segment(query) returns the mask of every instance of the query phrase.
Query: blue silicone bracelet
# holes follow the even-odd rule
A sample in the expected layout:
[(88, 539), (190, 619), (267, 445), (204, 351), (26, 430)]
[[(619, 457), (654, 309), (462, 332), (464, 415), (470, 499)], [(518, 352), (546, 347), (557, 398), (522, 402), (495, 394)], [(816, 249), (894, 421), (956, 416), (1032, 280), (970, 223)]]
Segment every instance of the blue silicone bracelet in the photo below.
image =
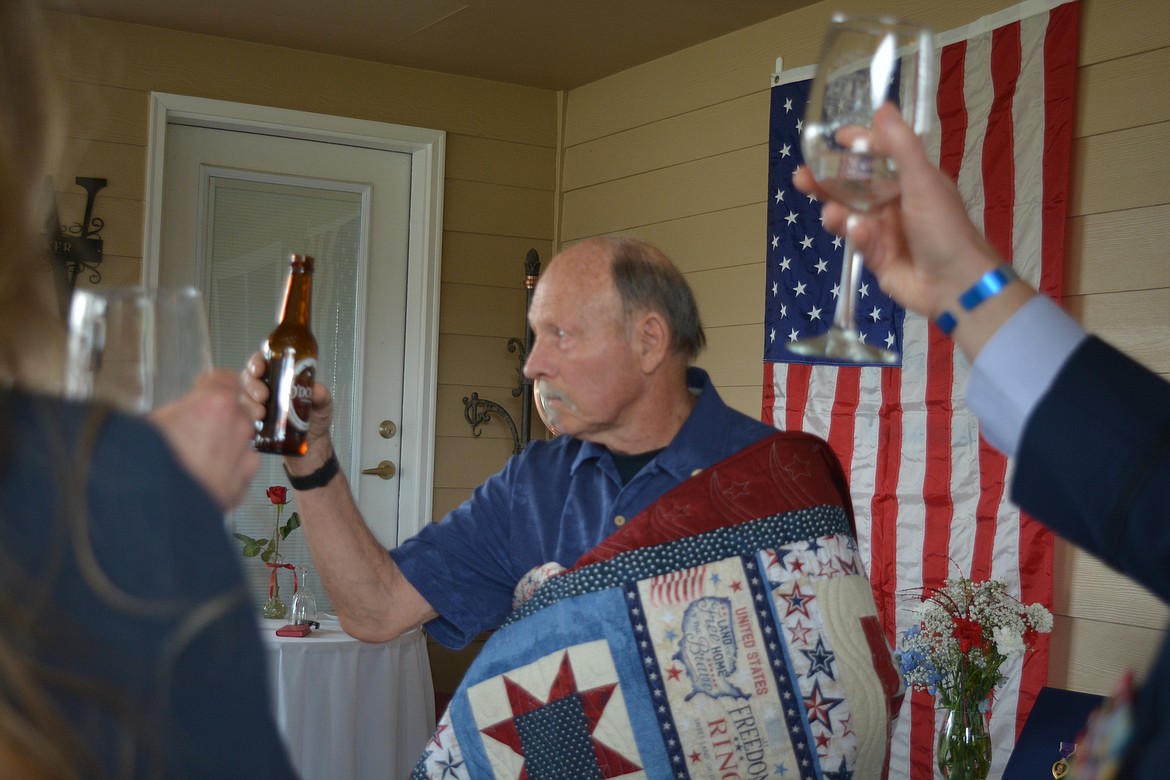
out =
[[(1013, 281), (1019, 278), (1015, 271), (1009, 265), (1001, 265), (985, 274), (970, 288), (959, 297), (959, 301), (965, 311), (970, 311), (1000, 292)], [(935, 322), (945, 335), (950, 336), (957, 324), (955, 317), (948, 311), (944, 311)]]

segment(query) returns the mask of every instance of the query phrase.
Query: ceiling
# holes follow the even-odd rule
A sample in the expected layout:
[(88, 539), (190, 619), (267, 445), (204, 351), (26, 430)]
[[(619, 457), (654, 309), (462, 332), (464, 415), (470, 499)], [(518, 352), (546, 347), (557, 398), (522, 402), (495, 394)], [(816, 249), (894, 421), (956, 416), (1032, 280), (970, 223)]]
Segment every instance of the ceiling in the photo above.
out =
[(42, 0), (44, 7), (58, 11), (261, 43), (555, 90), (570, 89), (808, 5), (817, 0), (503, 0), (280, 0), (79, 0)]

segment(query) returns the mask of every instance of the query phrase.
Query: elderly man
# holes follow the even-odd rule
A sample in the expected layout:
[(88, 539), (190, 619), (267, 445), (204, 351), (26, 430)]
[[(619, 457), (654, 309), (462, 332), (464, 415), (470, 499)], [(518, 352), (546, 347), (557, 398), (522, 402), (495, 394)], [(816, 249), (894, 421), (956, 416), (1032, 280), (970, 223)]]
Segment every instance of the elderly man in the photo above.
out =
[[(838, 464), (824, 443), (802, 434), (783, 434), (724, 405), (705, 372), (689, 366), (706, 342), (694, 298), (679, 270), (656, 248), (628, 238), (596, 238), (573, 245), (552, 260), (535, 290), (529, 314), (536, 341), (524, 369), (542, 398), (548, 420), (562, 436), (532, 443), (446, 517), (388, 553), (368, 531), (337, 468), (328, 434), (330, 394), (316, 386), (307, 457), (286, 460), (316, 566), (347, 631), (367, 641), (386, 641), (420, 624), (441, 643), (454, 647), (538, 607), (512, 608), (551, 573), (579, 565), (538, 592), (564, 614), (538, 614), (527, 629), (499, 631), (482, 654), (520, 663), (506, 687), (535, 675), (528, 723), (561, 693), (587, 688), (580, 666), (611, 669), (606, 685), (621, 685), (627, 712), (609, 716), (611, 737), (589, 755), (612, 767), (640, 767), (653, 777), (682, 760), (747, 770), (761, 761), (796, 769), (814, 753), (833, 770), (857, 767), (857, 730), (863, 721), (876, 737), (861, 765), (880, 766), (884, 757), (889, 698), (901, 689), (889, 680), (889, 654), (870, 623), (874, 605), (863, 575), (836, 579), (860, 581), (860, 587), (823, 591), (826, 613), (843, 603), (849, 629), (832, 636), (809, 629), (824, 616), (808, 607), (816, 585), (788, 579), (795, 570), (858, 574), (849, 502)], [(810, 693), (788, 678), (809, 668), (783, 670), (783, 650), (764, 651), (765, 635), (786, 628), (810, 646), (820, 635), (820, 665), (827, 686), (844, 680), (832, 661), (858, 651), (873, 713), (854, 690), (834, 704), (784, 724), (777, 701), (753, 710), (754, 699)], [(486, 747), (467, 722), (471, 698), (480, 714), (502, 705), (482, 698), (492, 685), (457, 694), (452, 706), (461, 745), (439, 740), (429, 754), (447, 777), (456, 755), (470, 767), (525, 761), (532, 775), (560, 776), (573, 752), (541, 750), (539, 737), (508, 731)], [(659, 646), (649, 676), (630, 688), (621, 628), (610, 634), (611, 619), (628, 626), (627, 606), (644, 602), (635, 612), (655, 619)], [(670, 727), (689, 734), (648, 748), (636, 733), (660, 726), (637, 689), (667, 674), (680, 683)], [(798, 613), (776, 623), (770, 608), (752, 606), (749, 583), (762, 580), (742, 567), (770, 570), (765, 581)], [(613, 581), (632, 589), (605, 618), (597, 611), (598, 583)], [(738, 522), (769, 517), (766, 543), (745, 532), (731, 540), (724, 532)], [(615, 575), (611, 558), (616, 550), (627, 569)], [(255, 379), (248, 387), (258, 402), (266, 393)], [(560, 722), (547, 733), (563, 736), (574, 730)], [(584, 662), (586, 645), (606, 660)], [(791, 742), (785, 734), (798, 725), (802, 738)], [(248, 370), (257, 378), (262, 368), (254, 358)], [(662, 587), (678, 579), (683, 589)], [(577, 637), (576, 629), (601, 632)], [(765, 589), (755, 603), (768, 604)]]

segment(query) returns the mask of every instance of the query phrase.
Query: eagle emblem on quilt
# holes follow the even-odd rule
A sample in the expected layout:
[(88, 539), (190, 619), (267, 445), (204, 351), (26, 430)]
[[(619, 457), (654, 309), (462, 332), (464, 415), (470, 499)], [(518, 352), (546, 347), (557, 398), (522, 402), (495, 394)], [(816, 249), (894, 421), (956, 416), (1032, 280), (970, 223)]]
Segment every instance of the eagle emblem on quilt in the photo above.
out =
[(480, 650), (411, 775), (420, 779), (573, 780), (577, 778), (821, 778), (825, 779), (882, 777), (893, 723), (903, 691), (877, 612), (855, 538), (848, 495), (838, 463), (823, 440), (797, 433), (779, 433), (743, 450), (678, 485), (567, 570), (543, 565), (516, 588), (523, 600)]

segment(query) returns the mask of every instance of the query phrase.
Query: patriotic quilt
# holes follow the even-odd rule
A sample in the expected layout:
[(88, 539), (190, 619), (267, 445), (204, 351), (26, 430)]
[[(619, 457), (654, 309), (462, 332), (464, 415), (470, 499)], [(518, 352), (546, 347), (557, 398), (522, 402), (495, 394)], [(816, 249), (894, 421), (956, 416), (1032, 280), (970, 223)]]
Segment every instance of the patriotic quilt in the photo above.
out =
[(856, 543), (847, 489), (837, 461), (824, 441), (801, 433), (777, 433), (680, 484), (565, 572), (555, 565), (541, 567), (518, 586), (517, 607), (473, 662), (411, 777), (445, 779), (571, 780), (578, 778), (843, 778), (880, 776), (886, 764), (893, 719), (903, 694)]

